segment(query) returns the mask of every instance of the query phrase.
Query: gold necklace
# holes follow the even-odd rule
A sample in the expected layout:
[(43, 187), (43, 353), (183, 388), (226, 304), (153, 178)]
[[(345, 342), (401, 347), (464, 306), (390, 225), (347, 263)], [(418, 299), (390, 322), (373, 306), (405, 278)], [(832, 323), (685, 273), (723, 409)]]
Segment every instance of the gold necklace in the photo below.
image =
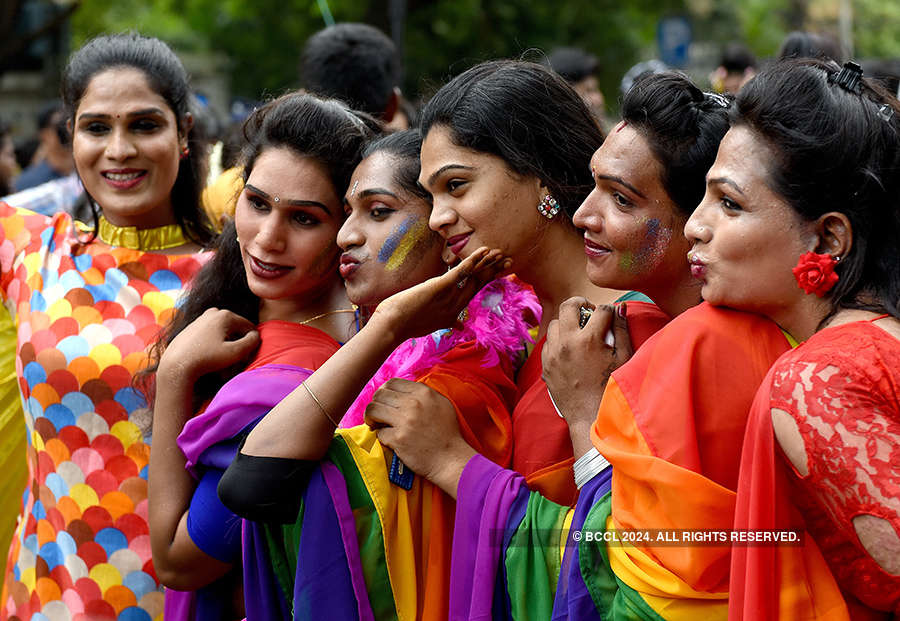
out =
[(333, 314), (342, 313), (357, 312), (357, 308), (355, 305), (351, 308), (345, 309), (339, 309), (326, 312), (320, 314), (308, 319), (298, 322), (297, 321), (297, 325), (305, 325), (323, 317), (328, 316)]

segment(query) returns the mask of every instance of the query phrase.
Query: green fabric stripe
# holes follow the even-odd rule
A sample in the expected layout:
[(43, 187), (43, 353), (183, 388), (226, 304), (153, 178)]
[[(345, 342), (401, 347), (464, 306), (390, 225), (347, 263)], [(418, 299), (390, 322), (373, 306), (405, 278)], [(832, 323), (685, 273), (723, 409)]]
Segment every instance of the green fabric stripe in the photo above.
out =
[[(620, 580), (611, 569), (605, 543), (596, 539), (589, 542), (582, 539), (579, 545), (579, 563), (582, 576), (595, 605), (605, 621), (665, 621), (643, 599), (638, 592)], [(605, 532), (607, 520), (611, 513), (611, 494), (607, 493), (601, 501), (594, 505), (587, 515), (584, 526), (584, 531)]]
[(650, 303), (655, 303), (649, 297), (642, 293), (635, 291), (629, 291), (614, 301), (617, 303), (628, 301), (638, 301)]
[(349, 501), (354, 514), (363, 572), (372, 609), (376, 619), (397, 619), (397, 612), (387, 566), (382, 528), (376, 509), (344, 438), (336, 436), (329, 447), (327, 458), (339, 468), (346, 482)]
[(552, 502), (533, 491), (529, 497), (525, 514), (506, 551), (505, 563), (507, 574), (507, 587), (510, 598), (512, 618), (518, 621), (550, 619), (552, 613), (555, 593), (560, 570), (560, 539), (566, 514), (570, 508)]
[(292, 524), (263, 524), (263, 529), (271, 562), (280, 587), (290, 607), (293, 608), (293, 586), (296, 569), (297, 554), (304, 512), (304, 506), (302, 500), (297, 520)]

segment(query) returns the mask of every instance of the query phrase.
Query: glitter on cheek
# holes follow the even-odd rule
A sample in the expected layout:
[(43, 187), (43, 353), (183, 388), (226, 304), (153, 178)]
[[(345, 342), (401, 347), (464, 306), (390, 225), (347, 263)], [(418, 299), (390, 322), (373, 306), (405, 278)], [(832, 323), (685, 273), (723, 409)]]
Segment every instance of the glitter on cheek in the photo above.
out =
[(658, 218), (646, 219), (646, 228), (644, 237), (634, 257), (633, 268), (647, 270), (656, 268), (664, 256), (672, 237), (672, 228), (662, 226)]

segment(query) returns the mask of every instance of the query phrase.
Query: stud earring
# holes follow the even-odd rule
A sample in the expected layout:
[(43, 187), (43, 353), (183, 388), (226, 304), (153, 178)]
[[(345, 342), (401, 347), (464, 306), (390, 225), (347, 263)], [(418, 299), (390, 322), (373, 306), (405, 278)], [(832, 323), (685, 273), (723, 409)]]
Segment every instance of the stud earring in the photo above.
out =
[(553, 218), (559, 211), (560, 207), (556, 199), (547, 193), (538, 205), (537, 208), (540, 213), (549, 220)]

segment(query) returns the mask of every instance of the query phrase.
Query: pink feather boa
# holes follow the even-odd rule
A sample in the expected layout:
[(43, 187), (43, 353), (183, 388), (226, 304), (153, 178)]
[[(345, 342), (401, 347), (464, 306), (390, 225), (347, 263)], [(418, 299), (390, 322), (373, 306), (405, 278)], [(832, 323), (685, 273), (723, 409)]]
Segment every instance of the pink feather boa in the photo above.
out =
[(502, 357), (512, 362), (525, 347), (526, 342), (533, 342), (528, 330), (533, 326), (527, 319), (533, 317), (536, 321), (540, 321), (541, 309), (535, 294), (528, 288), (508, 278), (501, 278), (488, 283), (472, 300), (467, 307), (468, 315), (461, 329), (441, 330), (424, 337), (408, 340), (395, 349), (369, 382), (343, 417), (340, 426), (345, 428), (363, 424), (365, 408), (378, 388), (391, 378), (414, 380), (423, 372), (441, 362), (443, 356), (456, 345), (473, 341), (485, 351), (481, 366), (491, 367), (500, 363)]

